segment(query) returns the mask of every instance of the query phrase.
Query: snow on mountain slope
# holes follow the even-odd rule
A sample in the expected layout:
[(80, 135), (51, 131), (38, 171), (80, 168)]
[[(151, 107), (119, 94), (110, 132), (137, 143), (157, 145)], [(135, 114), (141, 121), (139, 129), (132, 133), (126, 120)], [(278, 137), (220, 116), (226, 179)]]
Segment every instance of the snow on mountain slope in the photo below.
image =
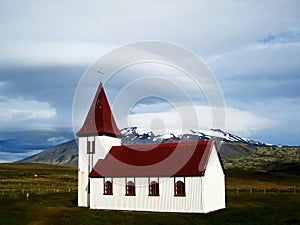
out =
[(248, 139), (239, 137), (239, 136), (226, 132), (222, 131), (221, 129), (201, 130), (191, 130), (187, 131), (183, 134), (182, 130), (174, 130), (168, 129), (165, 134), (159, 134), (155, 135), (152, 131), (146, 129), (142, 129), (135, 127), (129, 127), (121, 130), (124, 135), (122, 141), (124, 145), (129, 144), (161, 143), (177, 141), (185, 141), (183, 142), (191, 141), (208, 140), (212, 139), (225, 142), (233, 142), (249, 144), (254, 145), (260, 145), (264, 146), (266, 144)]

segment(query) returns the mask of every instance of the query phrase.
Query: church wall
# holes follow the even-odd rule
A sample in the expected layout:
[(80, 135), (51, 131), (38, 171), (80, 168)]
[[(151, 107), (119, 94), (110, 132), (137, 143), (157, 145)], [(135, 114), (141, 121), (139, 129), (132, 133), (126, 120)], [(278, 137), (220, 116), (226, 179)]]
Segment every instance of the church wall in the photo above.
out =
[(159, 177), (159, 196), (149, 196), (148, 182), (148, 178), (140, 178), (135, 178), (136, 186), (136, 196), (125, 196), (125, 178), (113, 178), (113, 195), (103, 195), (104, 191), (103, 178), (91, 178), (91, 197), (90, 208), (95, 209), (107, 209), (122, 210), (145, 211), (175, 212), (199, 213), (203, 212), (202, 183), (202, 177), (185, 177), (186, 196), (174, 196), (174, 177)]
[(203, 200), (204, 212), (208, 212), (213, 211), (220, 209), (225, 208), (225, 177), (223, 169), (215, 147), (214, 145), (213, 148), (211, 152), (211, 155), (209, 159), (205, 173), (205, 175), (203, 178), (203, 196), (204, 196)]

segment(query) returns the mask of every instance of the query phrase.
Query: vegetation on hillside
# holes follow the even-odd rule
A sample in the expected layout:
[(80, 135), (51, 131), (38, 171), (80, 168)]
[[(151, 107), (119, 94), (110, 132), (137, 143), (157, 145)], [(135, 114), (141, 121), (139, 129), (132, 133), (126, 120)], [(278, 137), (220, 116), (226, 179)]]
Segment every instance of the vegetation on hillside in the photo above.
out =
[(291, 173), (296, 173), (300, 174), (300, 147), (290, 147), (268, 146), (258, 146), (245, 144), (235, 143), (223, 143), (220, 148), (220, 152), (224, 167), (227, 169), (230, 168), (239, 168), (245, 170), (250, 170), (273, 171), (283, 171)]

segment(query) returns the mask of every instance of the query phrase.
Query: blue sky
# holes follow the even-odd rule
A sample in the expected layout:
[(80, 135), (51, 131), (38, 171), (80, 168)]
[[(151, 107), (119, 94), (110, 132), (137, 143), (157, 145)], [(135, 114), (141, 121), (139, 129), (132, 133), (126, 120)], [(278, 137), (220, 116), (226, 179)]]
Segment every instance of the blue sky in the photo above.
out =
[[(134, 41), (151, 40), (158, 40), (176, 43), (192, 51), (203, 59), (213, 72), (223, 92), (228, 118), (226, 122), (226, 130), (242, 136), (269, 143), (288, 145), (299, 145), (300, 121), (300, 15), (299, 11), (300, 1), (149, 1), (13, 1), (0, 1), (0, 152), (0, 161), (12, 161), (29, 155), (51, 146), (74, 138), (72, 130), (72, 104), (77, 85), (86, 68), (100, 57), (114, 48)], [(130, 120), (136, 121), (139, 126), (148, 126), (139, 122), (150, 116), (165, 118), (175, 116), (167, 102), (148, 98), (142, 101), (131, 111)], [(112, 100), (119, 87), (136, 78), (133, 73), (144, 71), (143, 76), (158, 74), (162, 76), (172, 73), (172, 69), (167, 69), (157, 66), (146, 72), (137, 66), (134, 70), (124, 70), (125, 77), (116, 75), (115, 82), (110, 82), (107, 86), (109, 99)], [(190, 94), (196, 100), (197, 108), (202, 115), (206, 115), (199, 95), (181, 75), (177, 74), (174, 80), (184, 83)], [(117, 115), (117, 122), (123, 126), (122, 115)], [(157, 84), (149, 83), (146, 87), (151, 89)], [(133, 90), (132, 94), (143, 95)], [(181, 101), (175, 97), (172, 101)], [(160, 69), (165, 72), (159, 73)]]

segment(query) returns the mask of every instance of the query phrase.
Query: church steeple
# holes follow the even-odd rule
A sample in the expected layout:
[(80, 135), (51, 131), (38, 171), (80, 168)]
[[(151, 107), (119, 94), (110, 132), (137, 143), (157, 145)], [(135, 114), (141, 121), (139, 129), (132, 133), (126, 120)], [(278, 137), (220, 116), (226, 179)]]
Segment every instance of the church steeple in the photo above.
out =
[(100, 83), (94, 99), (86, 118), (86, 119), (81, 129), (77, 132), (77, 136), (81, 137), (90, 136), (99, 136), (104, 135), (114, 137), (121, 137), (122, 135), (120, 131), (117, 126), (110, 107), (103, 87), (102, 83)]

